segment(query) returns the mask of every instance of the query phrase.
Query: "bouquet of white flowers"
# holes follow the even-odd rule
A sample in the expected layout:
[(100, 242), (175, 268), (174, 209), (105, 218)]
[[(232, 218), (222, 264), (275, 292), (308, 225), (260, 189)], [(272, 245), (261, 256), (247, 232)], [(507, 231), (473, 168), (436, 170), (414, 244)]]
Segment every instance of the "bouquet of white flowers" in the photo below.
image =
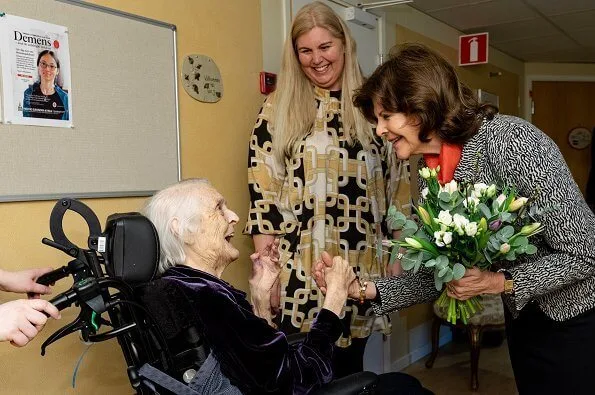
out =
[[(529, 243), (529, 238), (544, 229), (539, 222), (532, 222), (533, 213), (528, 213), (526, 209), (528, 198), (518, 196), (513, 188), (499, 188), (495, 185), (450, 182), (444, 185), (439, 184), (437, 177), (440, 168), (430, 169), (426, 167), (418, 172), (427, 181), (427, 187), (422, 192), (421, 203), (414, 209), (419, 219), (419, 224), (407, 218), (392, 205), (388, 210), (387, 223), (389, 230), (401, 230), (400, 240), (386, 240), (382, 243), (387, 247), (392, 247), (390, 262), (394, 263), (397, 258), (399, 247), (403, 247), (406, 251), (401, 260), (402, 269), (418, 271), (422, 265), (433, 270), (435, 286), (437, 290), (441, 290), (444, 284), (464, 277), (465, 269), (476, 267), (482, 270), (488, 269), (492, 263), (501, 260), (513, 261), (521, 254), (534, 254), (537, 250), (535, 246)], [(459, 319), (465, 324), (472, 315), (482, 308), (479, 296), (463, 301), (450, 298), (445, 289), (436, 302), (442, 308), (447, 310), (447, 320), (454, 324)], [(381, 254), (382, 246), (377, 246)]]

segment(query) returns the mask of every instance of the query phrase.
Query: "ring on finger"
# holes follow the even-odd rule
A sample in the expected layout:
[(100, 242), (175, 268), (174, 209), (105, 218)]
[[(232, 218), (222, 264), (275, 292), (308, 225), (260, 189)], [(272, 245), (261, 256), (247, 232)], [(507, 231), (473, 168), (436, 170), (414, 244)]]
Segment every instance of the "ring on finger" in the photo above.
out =
[(402, 259), (404, 255), (404, 254), (400, 252), (396, 254), (396, 258), (397, 260), (401, 260)]

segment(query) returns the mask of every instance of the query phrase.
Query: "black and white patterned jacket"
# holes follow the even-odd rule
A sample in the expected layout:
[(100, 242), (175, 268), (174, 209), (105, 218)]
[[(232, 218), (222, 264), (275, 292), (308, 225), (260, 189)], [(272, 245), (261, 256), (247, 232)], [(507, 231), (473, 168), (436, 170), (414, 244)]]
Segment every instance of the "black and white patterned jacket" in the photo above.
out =
[[(572, 177), (559, 149), (551, 139), (533, 125), (523, 120), (512, 116), (496, 115), (493, 120), (484, 120), (477, 134), (464, 145), (461, 159), (454, 175), (455, 180), (490, 183), (517, 187), (519, 195), (529, 197), (540, 187), (541, 191), (535, 203), (540, 208), (558, 206), (555, 210), (546, 214), (541, 222), (545, 225), (545, 230), (532, 239), (538, 250), (537, 254), (504, 264), (514, 279), (515, 289), (514, 295), (503, 295), (504, 302), (515, 317), (528, 302), (535, 301), (546, 315), (556, 321), (563, 321), (587, 311), (595, 307), (595, 216), (589, 208)], [(382, 302), (373, 304), (375, 314), (384, 314), (416, 304), (434, 301), (441, 293), (435, 289), (432, 273), (421, 270), (416, 275), (410, 270), (400, 277), (382, 278), (375, 283)]]

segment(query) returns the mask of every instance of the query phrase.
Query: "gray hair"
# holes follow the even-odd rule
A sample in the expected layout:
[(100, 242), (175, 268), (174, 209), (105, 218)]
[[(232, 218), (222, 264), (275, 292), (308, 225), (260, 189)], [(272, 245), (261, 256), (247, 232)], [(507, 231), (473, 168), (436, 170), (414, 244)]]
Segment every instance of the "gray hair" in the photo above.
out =
[(186, 256), (184, 250), (184, 244), (198, 229), (200, 218), (197, 214), (203, 211), (202, 202), (197, 193), (200, 185), (210, 185), (209, 180), (195, 178), (182, 181), (159, 191), (147, 201), (142, 211), (145, 216), (150, 219), (156, 228), (160, 242), (160, 253), (158, 270), (161, 274), (169, 268), (185, 262)]

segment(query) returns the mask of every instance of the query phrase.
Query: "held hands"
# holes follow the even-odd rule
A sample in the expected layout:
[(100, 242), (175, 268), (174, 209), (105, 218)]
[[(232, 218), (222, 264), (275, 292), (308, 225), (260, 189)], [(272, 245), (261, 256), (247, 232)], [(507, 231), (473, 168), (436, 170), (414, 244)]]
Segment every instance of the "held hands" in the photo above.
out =
[(323, 252), (321, 256), (322, 260), (317, 263), (314, 269), (314, 277), (317, 284), (326, 297), (324, 298), (323, 308), (332, 311), (338, 316), (340, 315), (346, 300), (355, 291), (356, 296), (359, 291), (359, 286), (353, 269), (346, 260), (338, 256), (332, 257), (326, 252)]
[(49, 316), (55, 319), (60, 319), (60, 313), (57, 308), (46, 300), (38, 299), (32, 299), (28, 300), (22, 299), (5, 303), (0, 306), (0, 341), (10, 341), (11, 344), (18, 347), (24, 346), (38, 334), (45, 324)]
[(0, 290), (4, 291), (20, 293), (26, 293), (33, 294), (29, 297), (38, 298), (40, 294), (47, 294), (51, 293), (50, 287), (36, 283), (37, 278), (46, 273), (50, 272), (53, 268), (37, 268), (35, 269), (31, 269), (15, 272), (11, 272), (0, 270)]
[[(313, 269), (313, 274), (315, 282), (325, 296), (328, 292), (329, 282), (326, 277), (327, 269), (332, 268), (336, 259), (339, 262), (348, 262), (338, 257), (331, 257), (326, 251), (322, 253), (321, 258), (315, 265)], [(347, 296), (350, 298), (355, 299), (359, 298), (359, 284), (352, 268), (351, 271), (354, 277), (350, 277), (350, 281), (347, 286)]]
[(447, 296), (460, 300), (466, 300), (474, 296), (485, 294), (498, 294), (504, 291), (504, 275), (501, 273), (497, 273), (486, 271), (482, 271), (477, 268), (473, 268), (469, 269), (466, 269), (465, 275), (459, 280), (454, 280), (447, 284)]

